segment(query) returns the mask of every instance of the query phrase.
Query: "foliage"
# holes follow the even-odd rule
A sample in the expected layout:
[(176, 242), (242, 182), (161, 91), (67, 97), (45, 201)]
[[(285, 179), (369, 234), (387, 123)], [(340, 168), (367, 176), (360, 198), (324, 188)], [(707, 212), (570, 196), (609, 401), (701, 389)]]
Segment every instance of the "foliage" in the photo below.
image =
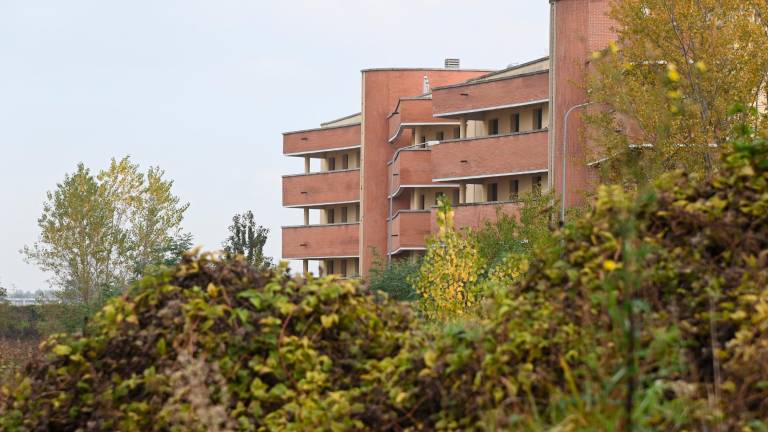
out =
[(3, 383), (11, 379), (18, 370), (35, 357), (37, 350), (38, 340), (32, 339), (5, 338), (0, 335), (0, 383)]
[(379, 301), (355, 285), (333, 279), (292, 280), (283, 272), (260, 274), (241, 258), (221, 261), (207, 254), (199, 258), (189, 256), (175, 270), (164, 270), (137, 283), (129, 295), (111, 301), (88, 325), (86, 336), (56, 336), (45, 343), (45, 354), (12, 392), (5, 390), (9, 405), (0, 404), (0, 430), (34, 429), (69, 430), (86, 427), (92, 430), (268, 430), (361, 429), (366, 407), (352, 400), (365, 394), (358, 386), (370, 360), (381, 359), (397, 351), (409, 320), (407, 311), (384, 300)]
[(768, 43), (768, 4), (759, 0), (622, 0), (613, 2), (610, 15), (615, 22), (617, 42), (593, 55), (588, 83), (590, 101), (600, 105), (598, 112), (588, 116), (589, 133), (597, 145), (589, 159), (600, 160), (604, 180), (611, 183), (636, 182), (643, 184), (665, 172), (679, 168), (691, 171), (712, 172), (718, 159), (717, 154), (727, 141), (734, 125), (746, 122), (757, 125), (766, 120), (754, 110), (738, 116), (728, 116), (729, 107), (736, 102), (750, 101), (754, 107), (764, 103), (768, 64), (768, 53), (764, 48)]
[(28, 262), (36, 264), (44, 271), (52, 274), (51, 283), (58, 288), (57, 295), (63, 303), (83, 305), (87, 307), (100, 307), (106, 298), (120, 291), (126, 284), (140, 276), (147, 267), (167, 260), (170, 249), (191, 239), (181, 233), (180, 223), (187, 208), (171, 191), (173, 182), (165, 179), (163, 170), (153, 167), (141, 174), (139, 166), (126, 157), (118, 161), (113, 159), (109, 168), (94, 176), (83, 164), (79, 164), (75, 173), (66, 175), (54, 192), (48, 192), (42, 215), (38, 221), (42, 237), (31, 247), (27, 246), (22, 251)]
[(40, 336), (38, 325), (42, 319), (40, 311), (36, 306), (15, 306), (0, 303), (0, 338), (29, 339), (38, 339)]
[(371, 290), (385, 292), (390, 298), (400, 301), (413, 301), (418, 300), (419, 296), (412, 282), (417, 277), (421, 264), (421, 259), (412, 260), (408, 259), (393, 259), (389, 265), (378, 256), (376, 256), (369, 274), (368, 281), (368, 285)]
[(449, 201), (441, 196), (438, 205), (437, 220), (439, 227), (439, 234), (427, 240), (427, 251), (419, 270), (417, 277), (413, 278), (412, 282), (420, 296), (420, 310), (427, 319), (437, 321), (449, 321), (472, 316), (478, 305), (481, 296), (476, 285), (485, 264), (479, 254), (476, 243), (472, 237), (456, 230), (453, 223), (454, 213)]
[(229, 226), (230, 236), (224, 244), (224, 251), (231, 256), (240, 255), (244, 256), (247, 262), (252, 265), (263, 268), (267, 268), (272, 266), (272, 259), (264, 256), (263, 249), (267, 239), (269, 229), (260, 226), (256, 226), (255, 219), (252, 211), (247, 211), (246, 213), (233, 215), (232, 224)]
[[(443, 326), (420, 326), (404, 307), (359, 288), (355, 283), (333, 279), (289, 279), (284, 273), (260, 274), (240, 260), (221, 262), (209, 256), (186, 258), (181, 265), (140, 281), (129, 294), (109, 303), (88, 326), (86, 336), (59, 336), (46, 342), (43, 353), (11, 387), (0, 390), (0, 430), (417, 430), (688, 431), (692, 430), (759, 431), (768, 429), (768, 204), (768, 143), (744, 127), (721, 165), (725, 168), (710, 178), (684, 171), (662, 177), (655, 188), (636, 195), (614, 185), (600, 188), (594, 210), (559, 231), (551, 248), (536, 249), (530, 259), (507, 263), (521, 273), (504, 289), (493, 290), (485, 320), (456, 320)], [(438, 239), (451, 236), (450, 212), (443, 206), (445, 228)]]
[(520, 203), (520, 216), (509, 215), (498, 208), (496, 220), (488, 220), (479, 228), (471, 232), (471, 236), (475, 239), (481, 259), (487, 263), (490, 269), (508, 260), (508, 255), (512, 254), (528, 257), (537, 249), (546, 249), (554, 246), (553, 228), (551, 223), (554, 217), (551, 196), (527, 195)]

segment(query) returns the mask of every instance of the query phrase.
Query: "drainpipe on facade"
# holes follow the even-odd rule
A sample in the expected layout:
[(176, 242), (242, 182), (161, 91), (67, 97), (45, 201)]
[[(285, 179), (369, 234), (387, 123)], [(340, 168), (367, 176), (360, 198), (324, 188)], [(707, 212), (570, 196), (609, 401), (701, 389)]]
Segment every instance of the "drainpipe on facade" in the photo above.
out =
[(574, 111), (594, 104), (593, 101), (572, 106), (566, 113), (564, 119), (562, 153), (562, 171), (561, 210), (560, 220), (562, 225), (565, 225), (567, 180), (567, 154), (568, 132), (568, 121), (569, 117)]

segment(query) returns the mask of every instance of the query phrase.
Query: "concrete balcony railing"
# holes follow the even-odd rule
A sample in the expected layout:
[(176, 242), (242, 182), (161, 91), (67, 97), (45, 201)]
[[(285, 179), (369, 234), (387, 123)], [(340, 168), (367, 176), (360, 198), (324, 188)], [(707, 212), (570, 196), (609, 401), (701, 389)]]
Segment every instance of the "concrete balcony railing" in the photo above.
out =
[[(465, 204), (454, 206), (454, 223), (456, 228), (465, 228), (476, 229), (482, 227), (487, 221), (492, 223), (498, 220), (500, 214), (505, 214), (515, 217), (519, 217), (521, 206), (520, 202), (490, 202), (486, 203), (481, 203)], [(437, 207), (431, 208), (431, 232), (436, 234), (439, 230), (437, 223)]]
[(283, 151), (284, 155), (295, 156), (302, 156), (330, 151), (355, 148), (361, 145), (361, 124), (352, 124), (343, 126), (314, 129), (292, 132), (283, 133)]
[(431, 147), (431, 157), (433, 181), (455, 181), (492, 176), (515, 175), (547, 171), (548, 134), (546, 129), (542, 130), (506, 135), (501, 135), (478, 138), (444, 141)]
[(411, 250), (423, 250), (426, 246), (426, 240), (431, 232), (431, 214), (430, 210), (400, 210), (394, 217), (390, 223), (390, 253), (394, 255), (403, 252)]
[(360, 223), (344, 224), (313, 225), (282, 227), (282, 255), (284, 259), (294, 260), (305, 259), (340, 258), (346, 258), (359, 257)]
[(426, 186), (433, 185), (431, 167), (431, 153), (429, 148), (414, 148), (416, 149), (403, 150), (398, 153), (393, 161), (389, 165), (389, 177), (390, 181), (389, 190), (390, 195), (398, 195), (402, 187)]
[(402, 98), (399, 102), (395, 110), (388, 118), (389, 138), (390, 143), (399, 138), (403, 130), (418, 126), (439, 125), (458, 125), (458, 123), (447, 119), (442, 119), (433, 117), (433, 113), (432, 100), (424, 98)]
[(360, 200), (360, 169), (352, 169), (350, 170), (329, 171), (315, 173), (283, 176), (283, 206), (288, 207), (308, 207), (355, 202)]
[(432, 95), (433, 116), (447, 118), (454, 118), (479, 112), (497, 109), (510, 108), (547, 102), (549, 97), (549, 76), (547, 71), (539, 71), (510, 77), (492, 78), (487, 80), (433, 88)]

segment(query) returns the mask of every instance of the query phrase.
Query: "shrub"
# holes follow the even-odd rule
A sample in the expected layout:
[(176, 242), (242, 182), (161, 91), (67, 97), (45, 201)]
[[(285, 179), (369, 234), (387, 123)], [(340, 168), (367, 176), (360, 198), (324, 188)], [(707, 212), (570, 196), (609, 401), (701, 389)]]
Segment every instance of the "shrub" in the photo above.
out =
[(735, 142), (721, 172), (708, 179), (680, 172), (664, 178), (657, 189), (635, 196), (615, 187), (601, 187), (594, 207), (583, 219), (563, 228), (555, 238), (557, 247), (536, 250), (530, 260), (507, 263), (521, 275), (503, 289), (493, 290), (485, 319), (452, 322), (443, 326), (418, 326), (406, 307), (381, 299), (351, 283), (328, 279), (291, 280), (283, 274), (260, 274), (241, 262), (223, 263), (208, 256), (187, 258), (176, 269), (142, 280), (129, 295), (110, 302), (88, 326), (86, 336), (52, 338), (16, 386), (0, 391), (0, 429), (5, 430), (435, 430), (519, 430), (760, 431), (768, 429), (768, 246), (768, 142), (745, 135)]
[(418, 273), (421, 265), (421, 259), (412, 260), (408, 259), (394, 259), (388, 265), (379, 257), (377, 256), (369, 273), (368, 284), (370, 290), (384, 292), (392, 299), (400, 301), (413, 301), (418, 300), (419, 296), (412, 282)]
[(187, 257), (177, 268), (141, 280), (128, 295), (110, 302), (89, 323), (83, 336), (55, 336), (43, 345), (44, 356), (26, 369), (26, 376), (14, 390), (3, 389), (7, 401), (0, 404), (0, 430), (230, 430), (309, 430), (333, 425), (335, 429), (361, 428), (365, 407), (353, 401), (363, 390), (359, 387), (370, 359), (385, 358), (398, 350), (404, 328), (409, 325), (408, 313), (386, 301), (379, 301), (355, 285), (331, 279), (290, 280), (285, 274), (260, 274), (240, 260), (223, 263), (207, 254), (199, 258)]
[(440, 208), (437, 214), (439, 234), (427, 240), (427, 251), (417, 275), (412, 281), (421, 298), (419, 303), (421, 312), (428, 320), (439, 321), (448, 321), (470, 317), (478, 307), (481, 295), (476, 284), (484, 267), (484, 263), (479, 255), (477, 245), (473, 238), (465, 233), (455, 230), (453, 222), (453, 211), (449, 201), (443, 197), (439, 201)]

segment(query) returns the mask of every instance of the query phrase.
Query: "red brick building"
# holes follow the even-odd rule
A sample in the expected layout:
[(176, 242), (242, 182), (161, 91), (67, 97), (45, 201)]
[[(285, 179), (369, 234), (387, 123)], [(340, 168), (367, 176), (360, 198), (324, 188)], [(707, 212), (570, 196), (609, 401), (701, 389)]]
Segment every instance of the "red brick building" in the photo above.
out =
[[(520, 195), (554, 187), (560, 195), (564, 117), (569, 110), (567, 148), (566, 203), (576, 203), (586, 190), (588, 174), (578, 106), (586, 101), (583, 82), (591, 52), (605, 46), (611, 38), (610, 22), (605, 15), (610, 0), (551, 0), (551, 56), (497, 71), (459, 69), (458, 61), (449, 58), (442, 69), (372, 69), (362, 71), (362, 97), (360, 113), (322, 124), (320, 128), (284, 133), (283, 146), (285, 156), (305, 158), (305, 173), (283, 176), (283, 206), (304, 210), (304, 225), (283, 227), (283, 259), (304, 261), (305, 272), (311, 259), (320, 262), (321, 273), (333, 273), (351, 277), (367, 274), (377, 254), (383, 259), (406, 257), (423, 252), (426, 237), (436, 230), (434, 207), (440, 195), (452, 200), (457, 225), (473, 227), (496, 217), (498, 208), (509, 214), (517, 214)], [(310, 224), (310, 210), (320, 211), (320, 224)], [(320, 171), (311, 173), (312, 159), (319, 159)]]

